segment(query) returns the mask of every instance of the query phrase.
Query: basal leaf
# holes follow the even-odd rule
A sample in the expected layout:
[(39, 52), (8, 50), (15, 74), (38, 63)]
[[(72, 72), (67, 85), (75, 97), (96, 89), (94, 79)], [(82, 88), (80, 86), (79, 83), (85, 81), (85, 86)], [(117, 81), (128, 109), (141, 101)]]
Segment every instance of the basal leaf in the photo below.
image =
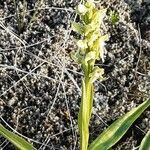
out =
[(140, 148), (139, 150), (150, 150), (150, 130), (149, 130), (143, 139), (141, 143)]
[(150, 98), (144, 102), (137, 107), (133, 109), (129, 112), (117, 120), (112, 124), (103, 132), (96, 138), (89, 147), (89, 150), (107, 150), (113, 146), (114, 144), (118, 142), (127, 131), (129, 128), (133, 123), (142, 113), (145, 110), (150, 106)]
[(18, 149), (23, 150), (36, 150), (33, 146), (21, 137), (20, 137), (14, 133), (9, 131), (10, 130), (8, 130), (3, 126), (0, 124), (0, 135), (2, 135), (4, 137), (17, 147)]

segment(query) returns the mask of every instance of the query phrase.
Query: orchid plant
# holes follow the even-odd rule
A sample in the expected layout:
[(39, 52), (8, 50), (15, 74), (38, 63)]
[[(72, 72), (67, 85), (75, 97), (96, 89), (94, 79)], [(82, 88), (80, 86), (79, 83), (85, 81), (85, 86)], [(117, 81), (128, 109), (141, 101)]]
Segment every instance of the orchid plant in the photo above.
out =
[(82, 39), (77, 41), (77, 44), (79, 49), (72, 55), (74, 60), (78, 62), (81, 66), (84, 73), (84, 77), (82, 81), (82, 96), (79, 114), (78, 119), (79, 129), (81, 137), (80, 139), (81, 147), (82, 150), (86, 150), (88, 145), (89, 133), (89, 125), (93, 104), (93, 89), (94, 91), (93, 85), (94, 81), (98, 79), (103, 80), (104, 69), (97, 66), (95, 66), (95, 61), (101, 59), (104, 61), (104, 42), (108, 39), (108, 35), (102, 35), (100, 31), (100, 27), (104, 17), (106, 13), (106, 9), (99, 10), (96, 8), (94, 3), (90, 1), (88, 1), (83, 4), (79, 4), (77, 8), (77, 12), (80, 16), (81, 22), (75, 23), (77, 22), (72, 22), (72, 29), (82, 35)]
[[(97, 79), (102, 80), (104, 79), (103, 75), (104, 73), (104, 69), (97, 66), (95, 66), (95, 62), (100, 59), (104, 62), (104, 47), (105, 43), (109, 38), (108, 34), (104, 35), (101, 32), (101, 25), (106, 14), (106, 9), (100, 9), (102, 10), (97, 9), (94, 0), (87, 0), (77, 6), (77, 13), (80, 17), (80, 22), (73, 22), (72, 25), (72, 29), (76, 32), (80, 34), (82, 38), (81, 39), (77, 41), (78, 50), (73, 53), (72, 57), (76, 62), (80, 64), (84, 74), (84, 77), (82, 81), (82, 94), (80, 108), (78, 118), (78, 124), (80, 135), (80, 149), (83, 150), (106, 150), (112, 146), (112, 141), (109, 141), (115, 133), (114, 131), (118, 132), (117, 131), (118, 126), (119, 122), (114, 123), (114, 125), (110, 126), (107, 130), (107, 132), (102, 133), (102, 135), (95, 140), (88, 148), (89, 134), (89, 125), (92, 111), (93, 103), (94, 83)], [(127, 130), (131, 124), (132, 121), (137, 117), (133, 117), (129, 124), (128, 124), (127, 128), (122, 129), (124, 125), (122, 121), (120, 121), (120, 126), (119, 131), (121, 128), (123, 132), (122, 132), (121, 136), (117, 135), (116, 135), (114, 143), (118, 141), (123, 135)], [(143, 111), (150, 105), (150, 101), (149, 100), (148, 103), (145, 108), (141, 110)], [(124, 119), (127, 117), (126, 115)]]
[[(72, 29), (80, 34), (83, 37), (77, 41), (78, 49), (72, 56), (74, 60), (80, 64), (83, 71), (84, 75), (82, 82), (82, 94), (80, 108), (78, 118), (78, 124), (80, 135), (80, 150), (106, 150), (110, 149), (113, 145), (117, 143), (126, 132), (133, 123), (150, 105), (150, 95), (149, 98), (137, 107), (132, 110), (121, 117), (113, 123), (105, 130), (89, 145), (89, 130), (90, 120), (92, 112), (93, 103), (94, 89), (94, 82), (98, 79), (103, 80), (104, 69), (99, 67), (95, 65), (96, 60), (100, 60), (104, 61), (104, 44), (107, 39), (108, 41), (108, 35), (102, 35), (100, 28), (106, 13), (106, 9), (99, 10), (96, 7), (93, 0), (88, 0), (77, 6), (77, 12), (80, 17), (81, 22), (72, 22)], [(21, 137), (10, 131), (0, 124), (0, 134), (7, 139), (18, 148), (21, 150), (35, 150), (36, 148)], [(146, 135), (142, 141), (140, 146), (140, 150), (150, 150), (150, 130)]]

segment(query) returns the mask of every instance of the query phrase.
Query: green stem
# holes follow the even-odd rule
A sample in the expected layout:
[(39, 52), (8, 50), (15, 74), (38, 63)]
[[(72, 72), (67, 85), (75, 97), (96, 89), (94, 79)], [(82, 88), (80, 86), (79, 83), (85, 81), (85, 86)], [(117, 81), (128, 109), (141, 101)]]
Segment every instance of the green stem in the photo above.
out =
[(78, 118), (78, 123), (80, 134), (80, 150), (87, 150), (88, 146), (89, 136), (89, 124), (91, 116), (92, 109), (93, 103), (93, 84), (91, 84), (88, 76), (87, 76), (83, 79), (82, 84), (82, 95), (80, 108)]

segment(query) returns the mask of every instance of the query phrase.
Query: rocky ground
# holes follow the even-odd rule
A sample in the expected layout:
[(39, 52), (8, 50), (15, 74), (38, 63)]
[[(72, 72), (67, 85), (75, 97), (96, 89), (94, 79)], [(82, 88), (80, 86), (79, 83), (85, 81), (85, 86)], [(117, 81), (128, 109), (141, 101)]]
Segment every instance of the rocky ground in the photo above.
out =
[[(77, 117), (79, 108), (81, 89), (81, 84), (82, 72), (80, 68), (70, 57), (70, 52), (76, 49), (75, 40), (77, 35), (71, 31), (70, 24), (76, 17), (74, 10), (79, 1), (75, 1), (61, 0), (57, 1), (53, 0), (40, 0), (36, 1), (32, 0), (16, 0), (16, 5), (12, 0), (1, 1), (0, 2), (0, 114), (1, 118), (0, 122), (6, 127), (11, 130), (15, 130), (31, 141), (38, 150), (79, 150), (78, 141)], [(90, 141), (92, 141), (95, 137), (120, 116), (124, 114), (145, 100), (150, 91), (150, 2), (147, 0), (104, 0), (98, 3), (98, 7), (108, 8), (107, 16), (104, 21), (103, 32), (109, 34), (110, 38), (106, 45), (106, 52), (104, 64), (100, 61), (96, 63), (105, 69), (105, 76), (107, 79), (101, 83), (96, 81), (95, 86), (95, 93), (94, 106), (90, 129)], [(116, 150), (128, 150), (137, 149), (146, 132), (150, 129), (150, 110), (147, 110), (135, 123), (119, 143), (111, 149)], [(2, 150), (12, 150), (15, 148), (4, 139), (0, 137), (0, 146)], [(115, 11), (118, 16), (119, 20), (113, 25), (110, 13), (111, 11)]]

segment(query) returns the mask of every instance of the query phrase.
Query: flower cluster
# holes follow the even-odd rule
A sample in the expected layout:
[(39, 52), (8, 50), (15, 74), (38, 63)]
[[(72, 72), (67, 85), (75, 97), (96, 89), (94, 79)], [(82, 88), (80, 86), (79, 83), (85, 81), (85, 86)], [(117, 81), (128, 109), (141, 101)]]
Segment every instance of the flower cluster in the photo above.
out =
[(79, 33), (82, 37), (82, 39), (77, 41), (78, 49), (78, 51), (73, 55), (73, 59), (77, 61), (81, 65), (85, 75), (88, 75), (91, 80), (92, 84), (97, 78), (102, 79), (102, 74), (103, 76), (104, 71), (103, 69), (96, 66), (97, 67), (94, 66), (96, 60), (102, 59), (103, 62), (104, 60), (104, 43), (107, 39), (108, 41), (108, 35), (101, 35), (100, 28), (101, 25), (106, 13), (106, 9), (98, 10), (95, 6), (94, 2), (92, 0), (88, 0), (82, 4), (79, 4), (77, 7), (77, 13), (79, 14), (80, 18), (80, 22), (73, 22), (72, 24), (72, 28), (74, 31)]

